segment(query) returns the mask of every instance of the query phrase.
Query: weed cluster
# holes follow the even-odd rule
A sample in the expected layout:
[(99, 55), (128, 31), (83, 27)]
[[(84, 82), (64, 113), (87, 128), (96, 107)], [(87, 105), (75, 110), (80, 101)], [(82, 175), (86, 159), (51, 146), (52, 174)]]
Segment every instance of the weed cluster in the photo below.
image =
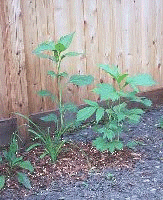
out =
[[(155, 83), (151, 76), (147, 74), (139, 74), (131, 77), (126, 73), (121, 73), (117, 66), (112, 66), (100, 64), (99, 67), (111, 76), (116, 83), (116, 86), (106, 83), (99, 84), (92, 91), (100, 96), (100, 100), (106, 102), (107, 107), (103, 106), (97, 102), (85, 99), (84, 101), (87, 105), (85, 108), (78, 110), (77, 106), (71, 102), (63, 103), (63, 90), (64, 86), (62, 80), (64, 78), (68, 79), (67, 84), (71, 83), (77, 86), (86, 86), (92, 83), (94, 79), (92, 75), (73, 75), (69, 77), (69, 74), (65, 71), (61, 71), (61, 65), (63, 58), (81, 55), (81, 53), (73, 52), (64, 53), (69, 47), (73, 39), (74, 33), (63, 36), (56, 42), (52, 41), (47, 41), (39, 44), (33, 53), (42, 58), (50, 59), (54, 65), (54, 71), (48, 71), (47, 73), (52, 79), (56, 79), (58, 91), (57, 94), (53, 94), (51, 91), (43, 90), (38, 91), (38, 95), (42, 97), (50, 97), (52, 101), (56, 104), (59, 111), (59, 116), (53, 113), (40, 118), (42, 121), (55, 123), (57, 128), (51, 133), (49, 127), (46, 132), (30, 120), (27, 116), (17, 113), (16, 114), (24, 118), (28, 121), (28, 130), (34, 137), (34, 143), (26, 150), (29, 151), (38, 146), (43, 146), (45, 151), (39, 158), (42, 158), (49, 154), (52, 163), (56, 162), (58, 156), (65, 142), (62, 138), (63, 134), (72, 126), (78, 127), (83, 122), (94, 114), (96, 123), (95, 130), (99, 133), (99, 137), (94, 140), (93, 144), (98, 150), (103, 151), (107, 150), (110, 152), (123, 149), (123, 143), (120, 139), (120, 135), (123, 130), (124, 122), (128, 121), (130, 123), (138, 123), (144, 111), (138, 108), (128, 109), (127, 104), (124, 99), (131, 101), (142, 103), (146, 106), (151, 106), (152, 102), (144, 97), (139, 97), (135, 95), (139, 92), (138, 86), (153, 86)], [(34, 169), (29, 161), (23, 161), (23, 156), (17, 156), (18, 144), (15, 135), (13, 137), (8, 151), (3, 151), (3, 156), (0, 156), (0, 162), (6, 164), (6, 174), (4, 175), (0, 173), (0, 189), (4, 188), (6, 177), (15, 175), (18, 177), (18, 181), (23, 184), (27, 188), (31, 188), (30, 182), (26, 174), (17, 171), (21, 168), (28, 170), (32, 173)], [(65, 120), (65, 113), (68, 112), (76, 113), (77, 119), (69, 121)], [(130, 86), (133, 90), (132, 92), (126, 92), (125, 90), (126, 86)], [(127, 146), (131, 147), (136, 144), (130, 142)], [(112, 178), (112, 175), (108, 175), (109, 178)], [(103, 124), (99, 123), (103, 120)]]

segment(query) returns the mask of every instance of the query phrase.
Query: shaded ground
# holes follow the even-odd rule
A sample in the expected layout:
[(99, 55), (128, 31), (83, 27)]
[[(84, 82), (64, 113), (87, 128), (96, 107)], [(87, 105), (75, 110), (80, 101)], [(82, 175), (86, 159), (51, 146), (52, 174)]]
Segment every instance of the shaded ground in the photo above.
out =
[[(3, 192), (0, 193), (0, 199), (25, 199), (32, 200), (36, 199), (40, 200), (57, 199), (55, 200), (63, 199), (67, 200), (104, 199), (116, 200), (120, 199), (133, 200), (139, 199), (146, 200), (157, 200), (163, 199), (163, 131), (157, 128), (158, 121), (163, 114), (163, 107), (159, 107), (144, 114), (141, 122), (136, 125), (127, 125), (128, 129), (122, 134), (122, 138), (126, 143), (130, 140), (135, 140), (139, 144), (132, 150), (126, 148), (122, 151), (115, 152), (114, 154), (108, 154), (107, 152), (101, 153), (91, 146), (91, 140), (95, 138), (96, 134), (89, 128), (67, 136), (65, 136), (65, 139), (70, 139), (79, 146), (77, 147), (71, 144), (67, 144), (59, 156), (57, 164), (47, 164), (49, 159), (48, 156), (41, 160), (38, 159), (38, 155), (40, 155), (43, 150), (41, 148), (31, 152), (25, 156), (31, 161), (35, 167), (35, 173), (30, 176), (33, 187), (32, 191), (28, 191), (24, 188), (19, 186), (15, 180), (8, 180), (6, 188)], [(10, 189), (7, 188), (9, 185)]]

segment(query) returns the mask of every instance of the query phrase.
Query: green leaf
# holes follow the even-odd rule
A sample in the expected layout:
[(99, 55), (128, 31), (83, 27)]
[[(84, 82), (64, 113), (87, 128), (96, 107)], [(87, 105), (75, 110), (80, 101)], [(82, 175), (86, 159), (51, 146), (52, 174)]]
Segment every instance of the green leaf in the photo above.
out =
[(125, 120), (126, 116), (125, 112), (123, 112), (127, 110), (125, 109), (127, 105), (124, 101), (122, 104), (117, 105), (113, 107), (114, 112), (115, 112), (118, 119), (118, 122), (121, 122), (119, 121)]
[(146, 97), (141, 97), (141, 103), (145, 105), (145, 106), (149, 106), (149, 108), (152, 104), (152, 101), (148, 99), (144, 98)]
[(23, 184), (26, 188), (31, 189), (31, 185), (29, 180), (26, 174), (19, 172), (16, 174), (18, 175), (18, 179), (19, 183)]
[(0, 154), (0, 162), (2, 162), (2, 156)]
[(120, 104), (113, 107), (114, 112), (118, 113), (126, 108), (127, 104), (124, 102)]
[(63, 44), (59, 43), (55, 45), (55, 49), (59, 52), (61, 52), (65, 50), (66, 48)]
[(52, 94), (50, 91), (46, 90), (41, 90), (37, 92), (39, 96), (43, 96), (41, 97), (47, 96), (51, 96)]
[(122, 150), (123, 148), (123, 143), (121, 141), (115, 140), (113, 141), (108, 143), (108, 148), (111, 153), (112, 153), (117, 149), (118, 150)]
[(96, 119), (97, 123), (101, 120), (104, 115), (105, 110), (103, 110), (105, 109), (101, 107), (97, 109), (96, 112)]
[(136, 75), (132, 77), (128, 77), (126, 81), (127, 82), (132, 85), (138, 86), (136, 85), (143, 86), (151, 86), (156, 84), (156, 83), (153, 79), (151, 75), (147, 74), (139, 74), (137, 75)]
[(94, 112), (95, 112), (97, 108), (95, 107), (87, 107), (85, 108), (84, 108), (78, 111), (77, 116), (77, 121), (83, 121), (87, 119), (91, 116), (92, 116)]
[(67, 77), (68, 75), (66, 72), (62, 72), (58, 74), (58, 78), (59, 76), (63, 77)]
[(47, 51), (54, 51), (55, 49), (55, 45), (54, 41), (46, 41), (38, 45), (38, 47), (31, 53), (33, 53), (42, 58), (47, 58), (56, 62), (57, 61), (55, 57), (53, 56), (47, 55), (49, 54), (45, 54), (42, 52)]
[(76, 113), (78, 110), (78, 108), (75, 104), (71, 103), (66, 103), (65, 102), (63, 110), (64, 109), (65, 111), (69, 111), (73, 113)]
[(56, 98), (50, 91), (46, 90), (41, 90), (37, 92), (38, 95), (42, 97), (49, 96), (54, 102)]
[(127, 74), (121, 74), (123, 75), (119, 75), (117, 81), (119, 83), (125, 78), (129, 75)]
[(100, 64), (99, 67), (104, 70), (104, 71), (108, 73), (114, 78), (117, 80), (120, 74), (119, 71), (118, 67), (114, 65), (113, 64), (111, 68), (109, 65)]
[(141, 115), (146, 112), (141, 109), (135, 108), (133, 109), (128, 110), (129, 115), (132, 114)]
[(129, 120), (129, 123), (138, 123), (140, 120), (141, 116), (140, 115), (132, 114), (133, 115), (129, 115), (127, 116)]
[(24, 161), (19, 164), (19, 165), (21, 168), (29, 170), (31, 173), (35, 170), (34, 169), (31, 163), (29, 162), (31, 161)]
[(15, 139), (15, 135), (14, 135), (11, 141), (9, 151), (10, 151), (15, 154), (18, 150), (18, 143), (16, 137)]
[(57, 43), (58, 43), (62, 44), (65, 48), (66, 50), (70, 45), (71, 43), (75, 32), (72, 33), (61, 37)]
[(135, 141), (130, 141), (127, 143), (127, 147), (133, 149), (137, 146), (138, 143)]
[(57, 75), (54, 71), (48, 71), (48, 73), (47, 74), (54, 78), (58, 76)]
[(105, 127), (102, 128), (98, 130), (100, 131), (97, 132), (104, 133), (103, 138), (103, 139), (107, 138), (108, 140), (112, 140), (113, 138), (114, 136), (115, 138), (115, 134), (113, 130), (109, 129), (108, 129)]
[(103, 84), (98, 84), (98, 88), (93, 89), (92, 91), (100, 95), (100, 99), (102, 100), (106, 100), (111, 99), (113, 101), (118, 100), (119, 98), (119, 96), (114, 87), (110, 84), (102, 83)]
[(93, 107), (97, 107), (98, 109), (99, 106), (97, 102), (85, 99), (84, 102), (89, 105)]
[(39, 146), (43, 145), (39, 143), (36, 143), (30, 146), (26, 149), (27, 152), (34, 148), (38, 146)]
[(16, 157), (13, 159), (12, 160), (12, 166), (19, 165), (20, 163), (21, 161), (22, 163), (23, 157), (21, 155), (20, 157)]
[(72, 75), (70, 78), (69, 82), (74, 84), (78, 86), (81, 86), (90, 85), (94, 80), (93, 76), (89, 75)]
[(65, 58), (66, 56), (69, 57), (82, 55), (84, 53), (71, 52), (69, 52), (65, 54), (64, 55)]
[(40, 118), (42, 121), (49, 122), (53, 122), (51, 121), (57, 122), (58, 120), (56, 115), (52, 113), (50, 114), (49, 114), (45, 116)]
[(92, 145), (96, 147), (97, 149), (98, 150), (103, 151), (108, 150), (108, 146), (109, 148), (107, 140), (102, 138), (103, 137), (97, 137), (94, 141), (93, 139)]
[(0, 190), (4, 187), (5, 183), (5, 176), (1, 175), (3, 176), (0, 176)]
[(37, 46), (37, 48), (32, 52), (35, 54), (39, 54), (44, 51), (50, 51), (55, 50), (55, 45), (54, 41), (47, 41), (43, 42)]
[(48, 153), (49, 152), (44, 152), (40, 157), (40, 159), (44, 158)]

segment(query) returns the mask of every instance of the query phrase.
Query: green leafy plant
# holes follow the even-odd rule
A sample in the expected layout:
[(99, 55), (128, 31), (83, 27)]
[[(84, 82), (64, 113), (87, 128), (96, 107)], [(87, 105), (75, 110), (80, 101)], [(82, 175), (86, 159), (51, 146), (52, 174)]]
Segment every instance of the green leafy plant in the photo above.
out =
[(58, 156), (65, 142), (65, 140), (61, 140), (60, 135), (61, 137), (62, 132), (59, 131), (63, 131), (64, 132), (68, 127), (65, 128), (65, 130), (56, 130), (52, 135), (50, 132), (50, 127), (48, 127), (47, 131), (45, 130), (43, 130), (38, 126), (31, 120), (26, 116), (19, 113), (14, 113), (17, 115), (18, 115), (23, 118), (27, 120), (28, 124), (28, 131), (34, 135), (33, 142), (33, 144), (28, 147), (26, 151), (29, 151), (36, 147), (41, 146), (45, 147), (44, 148), (44, 152), (40, 157), (41, 159), (48, 155), (50, 156), (51, 160), (53, 163), (57, 160), (57, 156)]
[[(55, 162), (65, 142), (62, 138), (63, 134), (72, 126), (77, 126), (79, 123), (74, 124), (75, 120), (71, 120), (65, 119), (65, 114), (68, 110), (68, 112), (76, 113), (78, 110), (76, 105), (71, 102), (63, 103), (63, 91), (64, 85), (62, 85), (62, 79), (69, 76), (67, 72), (61, 70), (61, 62), (64, 58), (69, 57), (81, 55), (81, 53), (73, 52), (69, 52), (65, 53), (65, 50), (67, 50), (71, 43), (74, 35), (73, 33), (63, 36), (55, 43), (54, 41), (47, 41), (40, 44), (37, 47), (33, 52), (35, 54), (40, 57), (52, 60), (54, 64), (54, 71), (49, 71), (46, 73), (52, 77), (52, 78), (57, 80), (57, 85), (58, 93), (54, 94), (50, 91), (46, 90), (42, 90), (38, 91), (38, 95), (42, 97), (50, 97), (53, 102), (56, 103), (59, 111), (59, 115), (52, 113), (39, 118), (45, 122), (52, 122), (56, 124), (56, 130), (50, 133), (50, 128), (47, 129), (47, 131), (42, 129), (31, 121), (28, 117), (21, 114), (16, 112), (16, 114), (24, 118), (29, 122), (29, 126), (28, 131), (34, 135), (34, 141), (38, 141), (40, 142), (35, 142), (26, 150), (28, 151), (38, 146), (44, 146), (45, 152), (39, 157), (42, 158), (48, 154), (51, 158), (51, 162)], [(94, 79), (91, 75), (72, 75), (66, 84), (71, 83), (77, 86), (83, 86), (91, 84)]]
[[(74, 31), (73, 33), (63, 36), (55, 43), (54, 41), (47, 41), (40, 44), (38, 46), (33, 52), (33, 53), (42, 58), (46, 58), (52, 60), (54, 64), (54, 71), (48, 71), (47, 75), (50, 75), (53, 79), (57, 79), (58, 95), (54, 94), (47, 90), (42, 90), (38, 92), (38, 95), (42, 97), (49, 97), (56, 103), (59, 110), (59, 117), (54, 114), (50, 114), (46, 116), (41, 118), (41, 120), (51, 122), (59, 123), (60, 125), (60, 130), (66, 129), (65, 128), (65, 126), (72, 124), (72, 120), (70, 123), (66, 123), (67, 119), (65, 121), (64, 116), (66, 111), (76, 113), (77, 111), (77, 106), (71, 102), (69, 104), (69, 102), (64, 104), (63, 101), (63, 91), (64, 85), (62, 85), (62, 80), (63, 78), (67, 78), (69, 76), (67, 72), (63, 71), (61, 71), (61, 61), (67, 57), (77, 56), (83, 54), (81, 53), (73, 52), (69, 52), (65, 53), (65, 52), (69, 47), (72, 41), (74, 35)], [(72, 75), (66, 84), (71, 83), (77, 86), (85, 86), (91, 84), (94, 79), (91, 75)], [(50, 54), (46, 53), (47, 51), (52, 53)], [(63, 135), (63, 131), (59, 131), (62, 132)]]
[[(130, 109), (127, 108), (127, 103), (122, 99), (127, 99), (130, 101), (142, 103), (146, 106), (151, 106), (152, 102), (144, 97), (139, 97), (135, 95), (139, 92), (138, 86), (151, 86), (155, 84), (155, 82), (150, 75), (146, 74), (139, 74), (131, 77), (126, 73), (122, 74), (117, 66), (112, 66), (100, 64), (99, 67), (107, 73), (112, 76), (115, 83), (115, 87), (111, 84), (105, 83), (98, 84), (97, 87), (93, 89), (93, 92), (99, 95), (101, 100), (107, 101), (106, 102), (107, 107), (102, 106), (98, 103), (90, 100), (83, 100), (88, 106), (78, 111), (77, 116), (77, 121), (84, 121), (90, 117), (95, 113), (96, 123), (97, 123), (96, 130), (100, 136), (96, 138), (93, 142), (93, 144), (98, 150), (103, 151), (107, 150), (112, 153), (117, 149), (118, 150), (123, 149), (123, 144), (120, 138), (120, 134), (122, 131), (124, 126), (124, 122), (128, 121), (130, 123), (137, 123), (140, 121), (141, 115), (145, 112), (141, 109), (136, 108)], [(134, 90), (131, 92), (125, 91), (125, 86), (129, 86)], [(101, 126), (99, 122), (103, 119), (105, 119), (105, 123)]]
[(31, 187), (30, 181), (28, 177), (25, 173), (19, 172), (21, 168), (27, 170), (32, 173), (35, 170), (30, 162), (31, 161), (24, 161), (22, 156), (18, 156), (17, 154), (18, 150), (18, 142), (15, 134), (13, 134), (8, 151), (6, 150), (3, 151), (1, 156), (0, 157), (0, 165), (4, 166), (2, 171), (0, 173), (0, 190), (4, 187), (5, 183), (5, 180), (9, 177), (17, 176), (18, 182), (22, 184), (27, 188), (30, 189)]

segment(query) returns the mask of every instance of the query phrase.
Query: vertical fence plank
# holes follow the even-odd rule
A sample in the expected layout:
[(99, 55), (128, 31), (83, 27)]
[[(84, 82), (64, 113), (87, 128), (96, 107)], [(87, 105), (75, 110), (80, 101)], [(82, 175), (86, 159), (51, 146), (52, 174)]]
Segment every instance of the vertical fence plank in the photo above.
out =
[[(2, 28), (3, 36), (2, 34), (3, 42), (3, 46), (5, 50), (4, 53), (4, 63), (3, 67), (5, 68), (5, 73), (7, 89), (8, 109), (9, 113), (14, 112), (18, 112), (26, 114), (28, 113), (28, 97), (27, 93), (26, 70), (25, 61), (24, 46), (23, 35), (22, 18), (20, 4), (20, 0), (12, 0), (3, 2), (1, 2), (1, 6), (0, 4), (1, 9), (2, 17), (1, 15)], [(23, 123), (24, 121), (23, 119), (19, 119), (18, 122), (19, 125)], [(26, 138), (26, 133), (22, 131), (22, 138)]]
[(95, 84), (88, 87), (88, 95), (89, 99), (97, 99), (97, 97), (91, 90), (97, 82), (98, 84), (99, 80), (99, 77), (100, 71), (97, 67), (98, 59), (98, 47), (99, 49), (98, 42), (98, 16), (97, 1), (85, 0), (84, 3), (84, 24), (86, 47), (86, 68), (87, 74), (92, 74), (95, 78)]

